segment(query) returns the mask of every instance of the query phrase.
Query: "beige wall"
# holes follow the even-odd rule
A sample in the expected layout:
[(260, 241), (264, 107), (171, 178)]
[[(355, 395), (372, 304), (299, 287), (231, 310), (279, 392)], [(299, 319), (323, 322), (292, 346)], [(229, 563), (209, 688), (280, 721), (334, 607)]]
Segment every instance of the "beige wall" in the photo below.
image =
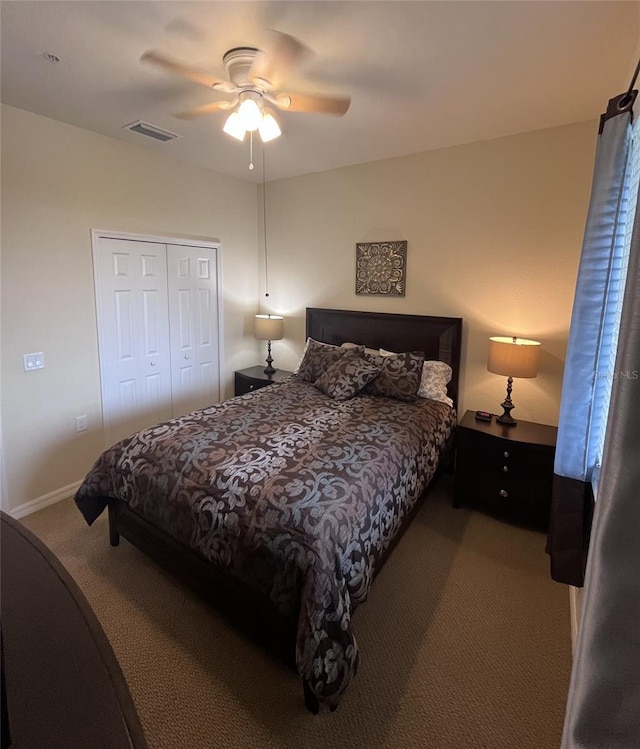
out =
[[(151, 149), (130, 145), (17, 109), (2, 106), (2, 433), (4, 438), (9, 508), (15, 508), (81, 479), (103, 448), (99, 370), (90, 230), (94, 228), (160, 235), (166, 234), (219, 239), (222, 243), (223, 322), (227, 396), (231, 394), (232, 370), (255, 363), (257, 350), (249, 328), (256, 306), (257, 191), (255, 185), (182, 163)], [(45, 352), (46, 369), (26, 374), (22, 370), (22, 354), (38, 351)], [(87, 413), (90, 427), (87, 433), (75, 433), (75, 416)]]
[[(461, 409), (498, 411), (505, 394), (506, 380), (485, 370), (489, 335), (518, 335), (542, 342), (541, 366), (537, 379), (514, 381), (514, 417), (557, 425), (563, 368), (578, 263), (589, 197), (597, 129), (594, 121), (345, 168), (267, 184), (268, 250), (270, 277), (270, 309), (286, 315), (286, 340), (272, 344), (276, 365), (290, 369), (296, 364), (304, 334), (304, 308), (310, 306), (463, 317), (464, 321)], [(358, 296), (354, 293), (355, 243), (380, 240), (408, 240), (408, 275), (406, 297), (392, 299)]]
[[(271, 183), (267, 187), (270, 299), (264, 300), (263, 248), (257, 234), (256, 186), (180, 163), (148, 149), (130, 145), (9, 107), (2, 107), (2, 422), (10, 502), (13, 508), (80, 480), (102, 448), (100, 391), (90, 237), (90, 228), (221, 239), (223, 246), (224, 335), (228, 396), (233, 370), (256, 363), (257, 350), (250, 331), (257, 300), (262, 308), (286, 314), (285, 339), (272, 345), (276, 366), (293, 369), (304, 343), (304, 311), (307, 306), (458, 316), (465, 318), (460, 408), (497, 410), (505, 392), (505, 379), (486, 372), (487, 337), (493, 334), (516, 334), (542, 341), (540, 377), (514, 382), (515, 417), (557, 424), (563, 365), (578, 261), (590, 189), (597, 124), (590, 122), (350, 167)], [(354, 295), (355, 242), (405, 238), (408, 242), (407, 296), (395, 300)], [(47, 369), (26, 375), (22, 370), (22, 353), (45, 351)], [(89, 415), (91, 429), (80, 436), (75, 431), (75, 415)], [(262, 281), (257, 280), (256, 246), (261, 259)]]

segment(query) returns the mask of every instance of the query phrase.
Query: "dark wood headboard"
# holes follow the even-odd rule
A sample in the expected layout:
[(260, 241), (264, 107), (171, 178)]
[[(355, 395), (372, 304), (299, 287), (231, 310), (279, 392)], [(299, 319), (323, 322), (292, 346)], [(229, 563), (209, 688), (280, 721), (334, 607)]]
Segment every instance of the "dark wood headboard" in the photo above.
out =
[(340, 345), (345, 342), (352, 342), (376, 349), (383, 348), (395, 352), (423, 351), (427, 360), (441, 360), (449, 364), (454, 372), (448, 387), (449, 395), (457, 406), (458, 396), (462, 330), (462, 318), (428, 316), (311, 308), (306, 309), (306, 336), (322, 342)]

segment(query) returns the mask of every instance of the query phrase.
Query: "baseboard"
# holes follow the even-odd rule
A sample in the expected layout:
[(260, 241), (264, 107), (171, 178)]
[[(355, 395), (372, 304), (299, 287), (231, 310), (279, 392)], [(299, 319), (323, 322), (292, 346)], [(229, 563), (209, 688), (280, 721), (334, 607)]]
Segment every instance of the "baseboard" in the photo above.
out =
[(76, 482), (49, 493), (11, 509), (8, 514), (15, 519), (19, 519), (50, 505), (74, 495), (82, 481), (76, 481)]
[(571, 635), (572, 651), (575, 655), (575, 650), (580, 622), (582, 598), (582, 593), (583, 589), (572, 586), (569, 586), (570, 609), (571, 629)]

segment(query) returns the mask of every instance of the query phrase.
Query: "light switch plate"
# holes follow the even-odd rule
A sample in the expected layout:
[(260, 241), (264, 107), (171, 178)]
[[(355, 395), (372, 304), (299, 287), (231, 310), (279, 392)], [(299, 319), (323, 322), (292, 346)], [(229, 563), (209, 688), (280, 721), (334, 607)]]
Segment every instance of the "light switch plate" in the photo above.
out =
[(43, 352), (36, 352), (38, 353), (24, 354), (23, 357), (23, 367), (25, 372), (34, 371), (32, 370), (41, 369), (45, 367), (45, 360)]

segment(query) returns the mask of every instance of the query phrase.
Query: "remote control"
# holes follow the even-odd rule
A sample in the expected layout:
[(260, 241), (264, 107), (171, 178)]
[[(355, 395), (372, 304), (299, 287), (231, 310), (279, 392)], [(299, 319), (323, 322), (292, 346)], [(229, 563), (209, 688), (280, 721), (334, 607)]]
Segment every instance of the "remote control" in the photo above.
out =
[(492, 414), (488, 412), (484, 411), (476, 411), (476, 413), (475, 418), (480, 421), (491, 422), (492, 418)]

